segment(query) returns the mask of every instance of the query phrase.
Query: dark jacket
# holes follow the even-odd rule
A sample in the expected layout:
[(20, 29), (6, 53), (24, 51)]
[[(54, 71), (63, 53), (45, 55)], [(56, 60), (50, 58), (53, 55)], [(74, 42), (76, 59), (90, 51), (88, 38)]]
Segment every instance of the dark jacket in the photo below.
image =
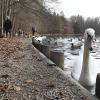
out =
[(7, 19), (6, 21), (5, 19), (4, 26), (4, 30), (7, 31), (12, 29), (12, 25), (11, 20)]

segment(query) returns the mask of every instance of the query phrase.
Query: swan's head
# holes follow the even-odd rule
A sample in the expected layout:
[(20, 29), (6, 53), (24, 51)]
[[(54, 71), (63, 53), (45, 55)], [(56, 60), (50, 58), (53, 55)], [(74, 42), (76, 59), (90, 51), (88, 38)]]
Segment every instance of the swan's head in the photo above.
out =
[(88, 38), (92, 40), (96, 39), (95, 38), (95, 30), (92, 28), (87, 28), (85, 31), (85, 35), (84, 33), (85, 39), (89, 39)]
[[(87, 41), (90, 42), (95, 40), (95, 30), (92, 28), (87, 28), (85, 31), (84, 36)], [(91, 46), (91, 43), (89, 49), (92, 50), (93, 50)]]

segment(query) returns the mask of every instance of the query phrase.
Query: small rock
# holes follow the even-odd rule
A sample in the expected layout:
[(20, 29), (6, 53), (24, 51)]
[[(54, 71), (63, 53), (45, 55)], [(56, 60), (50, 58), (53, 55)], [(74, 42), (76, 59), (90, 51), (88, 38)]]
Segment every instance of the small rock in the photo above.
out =
[(22, 89), (18, 86), (14, 86), (14, 90), (16, 91), (20, 91)]
[(28, 83), (32, 83), (34, 81), (31, 79), (27, 80), (24, 82)]
[(40, 75), (40, 78), (43, 79), (43, 75)]

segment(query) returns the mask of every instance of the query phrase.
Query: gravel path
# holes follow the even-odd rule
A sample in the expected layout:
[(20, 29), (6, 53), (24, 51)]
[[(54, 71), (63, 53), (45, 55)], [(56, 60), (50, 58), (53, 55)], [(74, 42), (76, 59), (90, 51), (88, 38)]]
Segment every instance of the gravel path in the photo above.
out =
[(72, 79), (68, 76), (64, 75), (64, 72), (60, 69), (54, 64), (47, 60), (47, 58), (40, 53), (32, 45), (29, 39), (25, 39), (21, 38), (17, 39), (16, 38), (12, 39), (0, 39), (0, 100), (98, 100), (90, 94), (84, 89), (79, 85)]

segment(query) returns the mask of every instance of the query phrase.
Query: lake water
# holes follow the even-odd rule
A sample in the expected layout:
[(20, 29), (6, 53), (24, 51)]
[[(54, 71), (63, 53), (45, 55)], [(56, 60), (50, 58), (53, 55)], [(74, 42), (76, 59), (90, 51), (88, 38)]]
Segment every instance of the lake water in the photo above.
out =
[[(47, 37), (42, 40), (43, 44), (50, 45), (54, 48), (51, 49), (60, 50), (58, 51), (63, 51), (64, 53), (64, 70), (65, 74), (70, 75), (71, 77), (71, 73), (73, 65), (74, 60), (79, 56), (79, 51), (80, 53), (81, 48), (76, 48), (78, 49), (71, 50), (71, 43), (73, 43), (77, 44), (81, 42), (83, 46), (84, 40), (81, 41), (79, 40), (83, 38), (81, 37), (62, 37), (64, 38), (60, 37)], [(93, 44), (93, 52), (92, 50), (91, 55), (97, 60), (97, 64), (100, 65), (100, 38), (96, 38), (96, 40), (97, 41), (93, 42), (92, 46)], [(90, 91), (93, 95), (95, 91), (95, 87), (91, 88), (92, 89), (88, 88), (89, 92)], [(95, 68), (94, 69), (95, 71)]]

